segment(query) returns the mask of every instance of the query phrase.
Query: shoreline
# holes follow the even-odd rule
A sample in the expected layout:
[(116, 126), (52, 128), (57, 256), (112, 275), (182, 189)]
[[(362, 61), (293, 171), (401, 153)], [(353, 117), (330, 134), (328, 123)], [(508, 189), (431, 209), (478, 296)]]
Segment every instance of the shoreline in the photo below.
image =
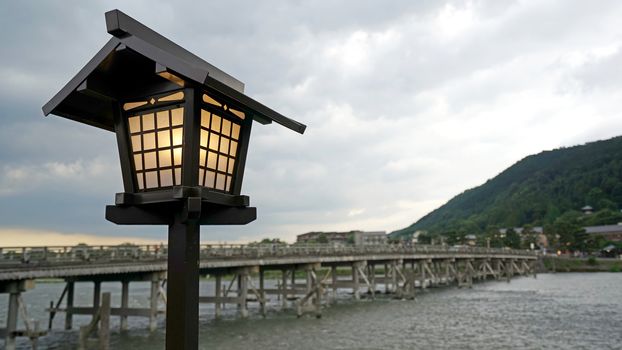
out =
[(592, 258), (577, 258), (555, 257), (545, 257), (541, 259), (541, 272), (583, 272), (587, 273), (592, 272), (608, 272), (617, 273), (622, 272), (622, 260), (616, 259)]

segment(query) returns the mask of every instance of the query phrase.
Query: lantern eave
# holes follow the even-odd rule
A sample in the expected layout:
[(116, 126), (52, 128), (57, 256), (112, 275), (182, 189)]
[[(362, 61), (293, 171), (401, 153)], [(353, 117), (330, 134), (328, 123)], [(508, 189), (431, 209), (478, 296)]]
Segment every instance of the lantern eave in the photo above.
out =
[(136, 81), (171, 89), (177, 86), (156, 73), (164, 69), (175, 73), (177, 77), (191, 84), (216, 93), (245, 109), (250, 117), (263, 124), (275, 122), (301, 134), (305, 131), (306, 126), (275, 111), (243, 93), (243, 83), (193, 54), (118, 10), (114, 10), (106, 13), (108, 32), (114, 35), (104, 46), (43, 108), (44, 115), (53, 114), (107, 130), (114, 130), (114, 107), (112, 102), (131, 97), (118, 92), (111, 96), (88, 86), (104, 86), (104, 90), (115, 91), (115, 87), (122, 86), (125, 81)]

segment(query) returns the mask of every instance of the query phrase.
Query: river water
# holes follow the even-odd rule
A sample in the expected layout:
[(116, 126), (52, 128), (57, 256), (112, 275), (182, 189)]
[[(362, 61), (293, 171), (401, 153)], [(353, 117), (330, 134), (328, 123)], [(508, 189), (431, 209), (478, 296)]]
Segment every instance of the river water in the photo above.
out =
[[(395, 300), (382, 296), (374, 301), (353, 301), (346, 291), (340, 293), (337, 304), (325, 308), (321, 320), (310, 315), (297, 319), (293, 310), (279, 311), (275, 304), (264, 320), (252, 307), (249, 319), (243, 320), (235, 317), (235, 307), (228, 306), (222, 319), (214, 320), (211, 306), (201, 305), (200, 330), (200, 349), (310, 349), (591, 349), (622, 349), (622, 273), (560, 273), (518, 278), (510, 282), (488, 282), (475, 284), (472, 289), (436, 288), (418, 293), (415, 301)], [(122, 333), (118, 331), (118, 319), (112, 319), (111, 349), (129, 350), (164, 349), (164, 319), (160, 317), (158, 330), (153, 333), (148, 332), (146, 319), (129, 318), (130, 331)], [(89, 317), (75, 317), (73, 331), (63, 331), (63, 314), (54, 321), (54, 329), (51, 334), (39, 340), (39, 349), (73, 349), (77, 348), (78, 326), (89, 322)], [(42, 311), (52, 299), (57, 299), (64, 286), (59, 283), (41, 284), (24, 294), (31, 317), (39, 319), (45, 328), (48, 316)], [(147, 284), (135, 283), (131, 285), (131, 306), (146, 306)], [(76, 287), (76, 305), (87, 305), (93, 291), (88, 283)], [(102, 291), (113, 291), (113, 305), (119, 303), (120, 287), (116, 284), (104, 284)], [(17, 348), (30, 349), (29, 342), (20, 338)], [(0, 317), (6, 320), (6, 300), (0, 306)], [(203, 281), (201, 287), (205, 291), (212, 289), (211, 283)]]

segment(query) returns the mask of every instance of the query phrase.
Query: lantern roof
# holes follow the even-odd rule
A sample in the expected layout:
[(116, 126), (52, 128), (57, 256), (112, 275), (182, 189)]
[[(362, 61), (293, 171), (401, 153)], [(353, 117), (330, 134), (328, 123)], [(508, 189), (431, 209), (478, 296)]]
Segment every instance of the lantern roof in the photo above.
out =
[(142, 24), (119, 10), (113, 10), (105, 13), (107, 30), (113, 36), (95, 56), (48, 102), (42, 107), (45, 115), (53, 114), (114, 132), (113, 116), (120, 100), (141, 97), (147, 92), (154, 93), (167, 91), (187, 85), (201, 86), (210, 93), (225, 99), (232, 105), (245, 112), (255, 120), (263, 124), (268, 124), (273, 121), (301, 134), (305, 132), (306, 126), (277, 112), (244, 94), (244, 84), (238, 80)]

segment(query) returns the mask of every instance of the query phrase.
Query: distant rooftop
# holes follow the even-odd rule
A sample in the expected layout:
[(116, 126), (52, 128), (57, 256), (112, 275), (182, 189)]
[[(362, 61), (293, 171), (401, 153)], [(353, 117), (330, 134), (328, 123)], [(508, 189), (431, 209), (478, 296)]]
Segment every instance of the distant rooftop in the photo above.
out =
[(622, 232), (622, 225), (618, 224), (619, 225), (612, 225), (594, 226), (590, 226), (584, 227), (586, 233), (592, 234), (613, 233)]

